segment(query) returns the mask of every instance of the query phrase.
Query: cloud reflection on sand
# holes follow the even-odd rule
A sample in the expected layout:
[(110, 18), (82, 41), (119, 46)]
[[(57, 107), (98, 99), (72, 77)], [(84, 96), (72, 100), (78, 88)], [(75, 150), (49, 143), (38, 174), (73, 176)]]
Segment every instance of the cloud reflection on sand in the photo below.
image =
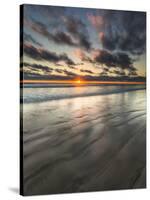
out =
[(125, 93), (97, 96), (83, 97), (38, 103), (24, 104), (24, 185), (26, 194), (36, 194), (74, 192), (98, 190), (125, 189), (137, 187), (145, 187), (145, 113), (145, 89), (140, 91), (126, 92)]

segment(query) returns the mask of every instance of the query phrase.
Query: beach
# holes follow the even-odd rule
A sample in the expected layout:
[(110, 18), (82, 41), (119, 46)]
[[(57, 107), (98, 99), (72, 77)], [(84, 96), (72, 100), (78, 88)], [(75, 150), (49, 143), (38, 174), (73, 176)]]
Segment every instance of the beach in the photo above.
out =
[(23, 165), (24, 195), (51, 194), (94, 191), (115, 190), (121, 189), (146, 188), (146, 93), (145, 88), (128, 86), (128, 88), (115, 86), (114, 87), (104, 86), (88, 89), (92, 87), (54, 88), (24, 88), (23, 110)]

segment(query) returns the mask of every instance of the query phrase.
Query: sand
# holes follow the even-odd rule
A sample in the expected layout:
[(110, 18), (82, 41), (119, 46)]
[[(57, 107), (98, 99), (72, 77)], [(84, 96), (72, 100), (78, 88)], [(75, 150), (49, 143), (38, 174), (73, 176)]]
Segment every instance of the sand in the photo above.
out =
[(81, 192), (95, 191), (142, 188), (146, 188), (146, 125), (145, 90), (141, 90), (115, 94), (67, 99), (37, 103), (23, 104), (23, 120), (24, 128), (23, 132), (24, 152), (24, 194), (28, 195)]

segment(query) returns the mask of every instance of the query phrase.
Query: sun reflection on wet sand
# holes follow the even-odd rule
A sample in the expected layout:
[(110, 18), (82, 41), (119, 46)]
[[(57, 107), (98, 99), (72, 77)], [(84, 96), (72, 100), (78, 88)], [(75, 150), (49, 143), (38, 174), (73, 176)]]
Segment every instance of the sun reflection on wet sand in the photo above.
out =
[[(145, 174), (144, 176), (145, 163), (145, 90), (129, 92), (118, 94), (106, 95), (100, 96), (82, 97), (37, 103), (24, 104), (24, 162), (24, 180), (25, 192), (28, 194), (37, 194), (69, 192), (113, 189), (137, 187), (138, 184), (141, 187), (145, 187)], [(139, 174), (144, 174), (136, 180), (139, 182), (131, 182)], [(73, 88), (76, 90), (83, 90), (80, 88)]]

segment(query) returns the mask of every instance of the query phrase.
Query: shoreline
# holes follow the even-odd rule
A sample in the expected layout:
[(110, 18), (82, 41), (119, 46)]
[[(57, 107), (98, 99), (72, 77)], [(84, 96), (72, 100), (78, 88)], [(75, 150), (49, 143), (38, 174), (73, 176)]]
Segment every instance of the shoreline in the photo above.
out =
[[(20, 100), (21, 102), (19, 103), (23, 104), (36, 103), (51, 101), (61, 100), (68, 99), (89, 97), (96, 96), (101, 96), (108, 95), (119, 94), (128, 92), (132, 92), (142, 90), (146, 90), (146, 88), (127, 88), (129, 89), (121, 90), (107, 91), (91, 93), (84, 94), (80, 94), (60, 96), (54, 97), (56, 96), (43, 96), (43, 100), (41, 97), (35, 97), (34, 99), (30, 100), (29, 101), (27, 97), (27, 100), (23, 100), (21, 97)], [(23, 96), (24, 98), (24, 95)]]

